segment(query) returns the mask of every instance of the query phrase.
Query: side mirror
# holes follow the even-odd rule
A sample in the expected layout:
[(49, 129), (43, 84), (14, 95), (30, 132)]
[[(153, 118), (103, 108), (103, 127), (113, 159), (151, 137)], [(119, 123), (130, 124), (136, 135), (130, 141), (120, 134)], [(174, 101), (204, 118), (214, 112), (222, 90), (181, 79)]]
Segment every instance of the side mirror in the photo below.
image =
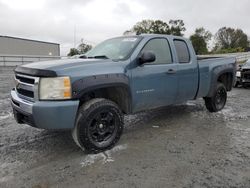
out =
[(140, 64), (148, 63), (153, 62), (155, 61), (156, 57), (154, 53), (150, 51), (146, 51), (142, 53), (139, 59)]

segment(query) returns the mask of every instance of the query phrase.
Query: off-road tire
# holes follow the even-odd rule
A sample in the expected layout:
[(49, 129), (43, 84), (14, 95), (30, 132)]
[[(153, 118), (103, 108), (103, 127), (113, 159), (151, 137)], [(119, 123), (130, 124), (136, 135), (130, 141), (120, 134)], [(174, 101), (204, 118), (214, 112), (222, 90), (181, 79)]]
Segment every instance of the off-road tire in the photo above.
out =
[(223, 109), (226, 103), (227, 99), (227, 92), (226, 88), (223, 83), (218, 82), (216, 88), (212, 97), (206, 97), (204, 98), (206, 107), (210, 112), (217, 112)]
[[(97, 98), (89, 101), (85, 103), (79, 108), (78, 113), (76, 120), (74, 129), (72, 131), (72, 136), (77, 145), (81, 148), (88, 153), (98, 153), (112, 148), (119, 140), (123, 131), (123, 115), (117, 104), (109, 100), (101, 98)], [(98, 136), (99, 131), (101, 131), (100, 124), (108, 130), (106, 131), (110, 131), (111, 127), (113, 131), (110, 135), (110, 139), (101, 141), (100, 142), (96, 140)], [(108, 134), (101, 132), (99, 136), (102, 138)], [(101, 117), (107, 113), (106, 119)], [(96, 135), (94, 135), (93, 131), (97, 131)], [(104, 122), (102, 125), (102, 123), (98, 124), (99, 121)], [(109, 115), (109, 120), (106, 121), (108, 118)]]

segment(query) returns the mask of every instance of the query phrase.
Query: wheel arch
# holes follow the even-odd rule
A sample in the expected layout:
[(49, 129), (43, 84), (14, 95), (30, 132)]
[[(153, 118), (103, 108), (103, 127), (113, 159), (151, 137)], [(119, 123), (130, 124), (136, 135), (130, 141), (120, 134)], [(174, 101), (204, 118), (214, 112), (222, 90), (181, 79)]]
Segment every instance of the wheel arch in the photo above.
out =
[(224, 84), (227, 90), (227, 91), (231, 91), (233, 86), (235, 74), (235, 68), (234, 64), (230, 64), (222, 66), (221, 66), (214, 68), (211, 72), (212, 75), (210, 88), (207, 97), (211, 97), (213, 94), (216, 88), (217, 82), (220, 82)]
[(124, 74), (111, 74), (107, 75), (108, 74), (104, 75), (92, 76), (82, 79), (80, 79), (76, 81), (72, 84), (72, 87), (73, 99), (77, 99), (80, 100), (80, 105), (89, 100), (95, 98), (103, 98), (108, 99), (116, 103), (123, 112), (127, 114), (131, 112), (131, 108), (132, 99), (129, 84), (128, 77)]
[(104, 85), (94, 86), (84, 91), (83, 91), (79, 97), (80, 101), (80, 105), (91, 99), (96, 98), (104, 98), (112, 101), (116, 103), (122, 111), (123, 112), (127, 114), (131, 112), (131, 95), (129, 91), (128, 87), (122, 84), (110, 84), (108, 85)]
[(221, 74), (220, 74), (217, 79), (217, 81), (223, 83), (225, 86), (227, 90), (227, 91), (231, 91), (233, 84), (233, 73), (231, 72), (225, 72)]

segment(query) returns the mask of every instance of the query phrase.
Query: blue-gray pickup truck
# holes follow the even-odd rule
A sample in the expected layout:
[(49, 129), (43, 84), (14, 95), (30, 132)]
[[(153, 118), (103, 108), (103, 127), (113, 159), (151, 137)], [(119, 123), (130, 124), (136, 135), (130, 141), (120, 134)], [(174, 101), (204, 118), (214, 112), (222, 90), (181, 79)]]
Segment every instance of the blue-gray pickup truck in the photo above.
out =
[(15, 118), (18, 123), (25, 123), (37, 128), (46, 129), (68, 129), (72, 131), (72, 135), (77, 145), (88, 152), (95, 153), (112, 148), (118, 142), (123, 130), (123, 115), (136, 113), (142, 111), (182, 103), (188, 100), (194, 100), (202, 97), (209, 112), (216, 112), (224, 108), (227, 98), (227, 92), (231, 90), (235, 79), (236, 69), (235, 57), (221, 58), (197, 57), (190, 41), (182, 37), (151, 34), (153, 35), (123, 36), (104, 41), (90, 51), (76, 59), (65, 59), (34, 63), (18, 66), (15, 70), (16, 87), (11, 91), (11, 101)]

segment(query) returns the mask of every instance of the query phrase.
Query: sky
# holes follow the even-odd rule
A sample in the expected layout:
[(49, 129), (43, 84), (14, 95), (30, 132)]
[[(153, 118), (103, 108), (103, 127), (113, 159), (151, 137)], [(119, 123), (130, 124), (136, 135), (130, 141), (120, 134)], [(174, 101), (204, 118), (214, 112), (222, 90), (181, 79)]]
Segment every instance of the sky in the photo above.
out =
[(189, 37), (197, 27), (203, 27), (215, 34), (218, 29), (224, 26), (236, 28), (240, 28), (250, 37), (250, 23), (249, 19), (250, 13), (250, 1), (248, 0), (190, 0), (97, 0), (0, 0), (0, 35), (4, 35), (45, 41), (59, 43), (61, 47), (61, 55), (66, 55), (70, 48), (78, 45), (82, 41), (94, 45), (108, 38), (122, 35), (124, 31), (128, 30), (135, 24), (144, 19), (159, 19), (167, 22), (171, 19), (180, 19), (184, 20), (186, 29), (185, 37)]

